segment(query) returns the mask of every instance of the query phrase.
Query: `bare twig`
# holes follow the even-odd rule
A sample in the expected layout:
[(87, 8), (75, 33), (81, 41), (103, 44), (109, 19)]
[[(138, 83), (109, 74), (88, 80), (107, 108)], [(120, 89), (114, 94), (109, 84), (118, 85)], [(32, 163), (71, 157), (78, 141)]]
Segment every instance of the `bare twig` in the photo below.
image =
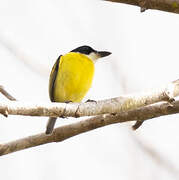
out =
[(144, 121), (136, 121), (136, 122), (132, 127), (133, 130), (137, 130), (140, 126), (141, 128), (141, 124), (142, 125)]
[(178, 13), (179, 13), (179, 0), (106, 0), (104, 1), (109, 1), (113, 2), (122, 3), (133, 5), (139, 6), (141, 8), (141, 12), (143, 12), (147, 9), (153, 9), (165, 11), (169, 12)]
[(6, 91), (4, 87), (0, 85), (0, 92), (8, 99), (12, 101), (16, 101), (16, 99)]
[(0, 145), (0, 155), (3, 155), (18, 151), (32, 147), (38, 146), (44, 144), (54, 142), (59, 142), (74, 136), (94, 129), (108, 125), (116, 123), (120, 123), (129, 121), (138, 120), (146, 120), (151, 119), (164, 115), (174, 114), (179, 112), (179, 101), (173, 102), (173, 106), (171, 106), (167, 103), (159, 103), (157, 104), (144, 107), (132, 111), (124, 112), (119, 114), (113, 115), (107, 114), (109, 115), (101, 115), (84, 120), (71, 124), (63, 126), (56, 128), (51, 136), (48, 136), (43, 133), (21, 139), (4, 144)]
[[(16, 99), (12, 96), (5, 90), (3, 86), (0, 85), (0, 92), (8, 99), (12, 101), (16, 101)], [(0, 110), (0, 114), (5, 115), (3, 116), (8, 117), (8, 111), (6, 110)]]

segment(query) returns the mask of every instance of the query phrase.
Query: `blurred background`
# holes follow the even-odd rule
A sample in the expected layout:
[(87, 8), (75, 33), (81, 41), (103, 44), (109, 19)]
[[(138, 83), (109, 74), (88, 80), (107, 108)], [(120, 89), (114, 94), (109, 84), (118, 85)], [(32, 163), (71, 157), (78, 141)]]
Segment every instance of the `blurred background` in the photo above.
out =
[[(104, 99), (129, 93), (138, 92), (157, 87), (179, 78), (178, 44), (179, 40), (179, 15), (165, 12), (148, 10), (142, 14), (138, 7), (115, 3), (106, 2), (99, 0), (16, 0), (0, 0), (0, 83), (15, 97), (20, 101), (39, 102), (49, 102), (48, 89), (49, 73), (57, 57), (81, 45), (89, 45), (98, 50), (107, 50), (112, 52), (111, 56), (101, 59), (96, 65), (95, 79), (86, 99)], [(142, 127), (135, 132), (131, 130), (132, 123), (118, 124), (105, 127), (68, 139), (63, 142), (47, 144), (0, 157), (1, 179), (11, 180), (15, 179), (22, 180), (46, 180), (51, 179), (72, 180), (76, 179), (81, 180), (101, 179), (106, 180), (110, 179), (115, 180), (121, 179), (126, 180), (146, 180), (157, 179), (168, 180), (179, 179), (179, 142), (178, 137), (179, 115), (173, 115), (146, 121)], [(39, 117), (10, 116), (6, 118), (0, 115), (0, 144), (13, 140), (45, 131), (47, 118)], [(76, 121), (76, 119), (59, 119), (56, 126)], [(1, 94), (0, 96), (1, 101), (6, 100)]]

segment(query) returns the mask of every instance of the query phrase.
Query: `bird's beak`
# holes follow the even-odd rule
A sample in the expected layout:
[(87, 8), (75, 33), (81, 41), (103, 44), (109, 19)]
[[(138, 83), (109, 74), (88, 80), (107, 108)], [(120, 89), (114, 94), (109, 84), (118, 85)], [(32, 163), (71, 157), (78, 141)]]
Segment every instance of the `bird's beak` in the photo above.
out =
[(106, 51), (98, 51), (96, 52), (99, 57), (105, 57), (113, 53)]

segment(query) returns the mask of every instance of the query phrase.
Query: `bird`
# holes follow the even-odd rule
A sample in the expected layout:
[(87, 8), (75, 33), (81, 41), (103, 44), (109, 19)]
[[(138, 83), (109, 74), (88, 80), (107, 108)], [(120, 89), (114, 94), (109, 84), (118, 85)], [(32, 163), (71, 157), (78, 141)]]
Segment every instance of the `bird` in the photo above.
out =
[[(74, 102), (81, 102), (84, 97), (90, 88), (91, 87), (95, 69), (95, 64), (99, 58), (105, 57), (111, 54), (111, 52), (105, 51), (100, 51), (94, 50), (92, 47), (85, 45), (74, 49), (64, 55), (60, 55), (57, 59), (51, 71), (49, 81), (49, 94), (51, 102), (61, 102), (65, 103)], [(50, 117), (47, 124), (45, 133), (48, 135), (52, 133), (54, 128), (54, 127), (57, 117)]]

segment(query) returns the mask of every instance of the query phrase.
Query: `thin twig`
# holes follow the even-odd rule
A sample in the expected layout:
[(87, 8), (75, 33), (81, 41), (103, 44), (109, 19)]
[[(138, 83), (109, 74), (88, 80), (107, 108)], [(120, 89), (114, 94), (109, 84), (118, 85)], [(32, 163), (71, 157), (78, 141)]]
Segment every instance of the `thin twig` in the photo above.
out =
[(16, 99), (6, 91), (4, 87), (0, 85), (0, 92), (8, 99), (12, 101), (16, 101)]

